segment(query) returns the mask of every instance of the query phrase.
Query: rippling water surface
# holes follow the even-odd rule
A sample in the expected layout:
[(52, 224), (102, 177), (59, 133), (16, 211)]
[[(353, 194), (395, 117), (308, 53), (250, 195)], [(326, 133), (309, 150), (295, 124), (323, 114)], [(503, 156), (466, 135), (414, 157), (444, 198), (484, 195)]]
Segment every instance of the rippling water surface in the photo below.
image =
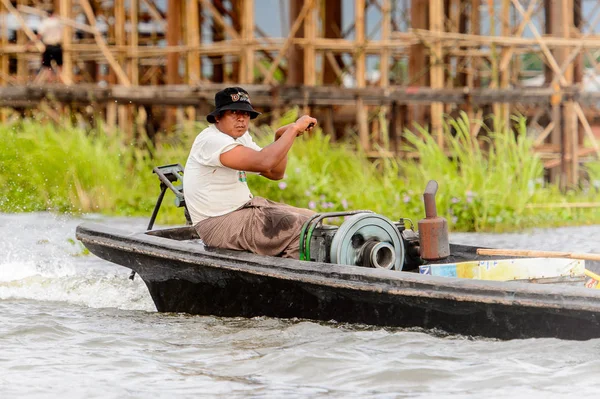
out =
[[(581, 397), (594, 393), (600, 368), (600, 339), (580, 342), (545, 339), (498, 341), (405, 330), (299, 320), (222, 318), (157, 313), (143, 282), (128, 280), (129, 270), (103, 261), (91, 255), (81, 256), (82, 247), (75, 239), (75, 226), (83, 220), (42, 213), (18, 215), (0, 214), (0, 388), (1, 398), (59, 397), (63, 398), (234, 397), (286, 398), (305, 397), (347, 398), (452, 397), (470, 398)], [(587, 252), (599, 252), (600, 246), (593, 240), (600, 235), (600, 226), (535, 231), (518, 234), (451, 234), (452, 242), (499, 247)], [(143, 229), (147, 221), (140, 219), (99, 219), (127, 229)]]

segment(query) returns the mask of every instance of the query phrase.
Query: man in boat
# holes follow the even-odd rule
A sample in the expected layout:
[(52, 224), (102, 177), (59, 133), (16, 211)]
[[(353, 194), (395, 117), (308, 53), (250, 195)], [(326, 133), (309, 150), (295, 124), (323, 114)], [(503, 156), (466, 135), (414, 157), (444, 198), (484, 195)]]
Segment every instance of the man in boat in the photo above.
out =
[(256, 173), (272, 180), (283, 179), (287, 163), (287, 155), (297, 137), (312, 129), (318, 120), (305, 114), (295, 122), (279, 128), (275, 133), (274, 142), (263, 148), (255, 143), (248, 131), (249, 121), (261, 114), (252, 107), (247, 91), (240, 87), (229, 87), (215, 94), (215, 110), (206, 117), (211, 124), (196, 137), (186, 163), (183, 181), (185, 201), (193, 223), (201, 239), (208, 246), (247, 251), (263, 255), (279, 256), (299, 259), (299, 239), (302, 226), (314, 212), (310, 210), (294, 207), (252, 195), (246, 180), (246, 173)]

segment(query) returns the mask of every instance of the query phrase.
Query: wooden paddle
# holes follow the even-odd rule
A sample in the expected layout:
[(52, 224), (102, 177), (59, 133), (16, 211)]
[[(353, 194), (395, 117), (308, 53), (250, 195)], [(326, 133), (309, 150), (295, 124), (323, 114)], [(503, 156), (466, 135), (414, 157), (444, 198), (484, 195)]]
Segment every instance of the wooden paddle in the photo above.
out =
[(584, 253), (549, 251), (527, 250), (499, 249), (488, 249), (481, 248), (477, 249), (477, 255), (504, 256), (533, 257), (558, 258), (566, 258), (586, 260), (600, 261), (600, 254)]

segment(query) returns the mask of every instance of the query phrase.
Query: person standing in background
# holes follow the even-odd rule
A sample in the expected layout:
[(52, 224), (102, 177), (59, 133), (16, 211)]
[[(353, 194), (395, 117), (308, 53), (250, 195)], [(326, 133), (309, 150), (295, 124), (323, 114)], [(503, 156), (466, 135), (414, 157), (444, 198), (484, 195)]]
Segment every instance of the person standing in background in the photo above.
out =
[(46, 80), (46, 76), (49, 72), (51, 77), (48, 81), (52, 82), (62, 80), (61, 76), (63, 61), (63, 50), (61, 45), (63, 32), (63, 27), (61, 22), (56, 15), (53, 8), (49, 13), (48, 17), (43, 20), (38, 30), (38, 38), (45, 44), (45, 49), (42, 55), (42, 67), (36, 81), (41, 81)]

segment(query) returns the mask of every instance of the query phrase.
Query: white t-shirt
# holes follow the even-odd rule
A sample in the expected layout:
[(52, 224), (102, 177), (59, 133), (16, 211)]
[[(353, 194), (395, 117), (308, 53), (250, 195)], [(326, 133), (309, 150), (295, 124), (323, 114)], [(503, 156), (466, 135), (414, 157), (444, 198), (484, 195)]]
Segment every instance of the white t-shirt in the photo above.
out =
[(185, 200), (192, 220), (194, 224), (209, 217), (213, 217), (223, 215), (233, 211), (246, 203), (253, 197), (246, 182), (246, 172), (236, 170), (223, 166), (220, 161), (220, 155), (239, 145), (243, 145), (260, 152), (261, 147), (256, 144), (248, 132), (236, 139), (218, 130), (215, 125), (211, 125), (200, 133), (195, 139), (186, 163), (183, 182)]
[(58, 18), (52, 16), (43, 20), (38, 30), (38, 32), (41, 36), (43, 43), (47, 45), (57, 45), (61, 43), (62, 39), (62, 25)]

